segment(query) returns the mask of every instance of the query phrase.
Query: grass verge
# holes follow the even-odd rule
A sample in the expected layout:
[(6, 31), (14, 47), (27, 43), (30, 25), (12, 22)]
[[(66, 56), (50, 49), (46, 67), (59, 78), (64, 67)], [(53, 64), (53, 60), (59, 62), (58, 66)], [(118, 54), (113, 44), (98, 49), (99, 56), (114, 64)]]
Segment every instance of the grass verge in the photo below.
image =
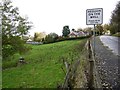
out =
[[(30, 52), (23, 55), (22, 55), (25, 59), (27, 63), (27, 64), (15, 67), (8, 68), (4, 70), (3, 71), (3, 88), (55, 88), (57, 84), (57, 83), (61, 83), (64, 81), (64, 77), (65, 75), (61, 68), (62, 67), (64, 67), (65, 68), (61, 59), (64, 58), (68, 61), (71, 62), (71, 60), (75, 60), (80, 58), (80, 53), (82, 50), (86, 42), (86, 39), (81, 39), (83, 40), (78, 40), (64, 41), (56, 43), (51, 44), (39, 45), (31, 45), (32, 49)], [(4, 60), (4, 62), (3, 67), (5, 64), (7, 68), (7, 65), (11, 65), (9, 67), (14, 63), (16, 63), (20, 55), (17, 54), (11, 58), (6, 64)]]
[(117, 33), (112, 35), (113, 36), (120, 37), (120, 32)]

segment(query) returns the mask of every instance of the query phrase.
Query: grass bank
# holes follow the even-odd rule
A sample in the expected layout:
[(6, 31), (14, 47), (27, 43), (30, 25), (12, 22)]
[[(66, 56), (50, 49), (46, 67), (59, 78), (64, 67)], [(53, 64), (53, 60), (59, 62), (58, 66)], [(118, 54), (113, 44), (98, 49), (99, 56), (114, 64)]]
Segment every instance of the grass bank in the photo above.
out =
[[(64, 41), (56, 43), (51, 44), (39, 45), (31, 45), (32, 49), (30, 52), (23, 55), (22, 55), (25, 59), (27, 63), (27, 64), (20, 66), (16, 66), (3, 70), (3, 88), (55, 88), (57, 85), (57, 83), (62, 83), (64, 79), (65, 74), (61, 68), (61, 67), (65, 68), (62, 61), (62, 58), (64, 58), (69, 62), (73, 61), (71, 60), (76, 60), (80, 58), (80, 53), (84, 46), (86, 42), (86, 39), (81, 39), (83, 40), (78, 40)], [(17, 54), (11, 58), (8, 62), (7, 61), (8, 65), (10, 65), (14, 62), (15, 63), (18, 59), (20, 55)], [(4, 61), (4, 64), (2, 64), (7, 66)]]
[(113, 36), (120, 37), (120, 32), (117, 33), (112, 35)]

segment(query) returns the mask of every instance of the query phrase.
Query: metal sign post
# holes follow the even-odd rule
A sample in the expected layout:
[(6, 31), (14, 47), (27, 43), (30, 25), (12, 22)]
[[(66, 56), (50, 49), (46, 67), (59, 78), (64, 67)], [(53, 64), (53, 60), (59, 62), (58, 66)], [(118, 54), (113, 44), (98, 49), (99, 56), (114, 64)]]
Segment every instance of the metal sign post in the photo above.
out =
[(94, 57), (95, 55), (95, 25), (100, 24), (104, 23), (103, 22), (103, 8), (95, 8), (93, 9), (87, 9), (86, 12), (86, 24), (89, 25), (94, 25), (93, 36), (93, 43)]
[(94, 25), (93, 36), (93, 53), (95, 57), (95, 23)]
[[(104, 23), (103, 22), (103, 9), (101, 8), (97, 8), (93, 9), (87, 9), (86, 12), (86, 24), (89, 25), (94, 25), (93, 36), (93, 45), (92, 43), (93, 49), (93, 55), (94, 57), (93, 58), (95, 57), (95, 25), (100, 24)], [(90, 59), (92, 58), (89, 58), (90, 63), (90, 67), (89, 72), (90, 70), (89, 79), (89, 87), (91, 90), (94, 89), (94, 78), (93, 74), (94, 70), (94, 59)], [(92, 52), (90, 52), (89, 51), (89, 55), (92, 55), (90, 53)], [(92, 49), (88, 50), (90, 51)]]

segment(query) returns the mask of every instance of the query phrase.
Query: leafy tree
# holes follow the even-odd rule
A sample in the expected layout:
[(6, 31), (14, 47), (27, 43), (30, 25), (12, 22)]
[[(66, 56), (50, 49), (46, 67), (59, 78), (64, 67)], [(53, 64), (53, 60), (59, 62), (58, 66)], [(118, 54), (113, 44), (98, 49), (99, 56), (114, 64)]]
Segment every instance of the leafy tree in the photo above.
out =
[(69, 26), (65, 26), (64, 25), (63, 30), (62, 32), (64, 37), (67, 37), (70, 33), (70, 31)]
[(103, 30), (106, 31), (106, 30), (110, 30), (110, 25), (108, 24), (104, 24), (103, 26)]
[(48, 43), (54, 42), (54, 40), (51, 35), (48, 34), (45, 38), (45, 41), (43, 42)]
[(48, 43), (54, 42), (58, 39), (58, 35), (55, 33), (52, 33), (48, 34), (45, 38), (45, 42)]
[(120, 27), (116, 24), (111, 23), (110, 26), (110, 33), (113, 34), (117, 33), (118, 31), (118, 27)]
[(103, 26), (101, 25), (96, 25), (96, 30), (97, 34), (102, 35), (104, 30), (103, 31)]
[(29, 39), (29, 36), (22, 36), (22, 38), (25, 42), (26, 41)]
[(108, 24), (104, 24), (103, 27), (104, 33), (110, 30), (110, 25)]
[(19, 12), (18, 8), (14, 8), (11, 4), (12, 2), (9, 0), (4, 0), (2, 1), (3, 5), (1, 6), (0, 6), (2, 10), (2, 42), (3, 58), (10, 56), (17, 52), (21, 53), (22, 52), (26, 49), (25, 48), (24, 42), (21, 38), (22, 36), (27, 34), (29, 29), (33, 26), (30, 25), (31, 23), (27, 21), (27, 19), (20, 16), (18, 10)]
[(105, 31), (110, 29), (110, 28), (109, 24), (105, 24), (104, 23), (103, 28)]
[(91, 27), (87, 27), (83, 29), (84, 32), (88, 32), (90, 36), (91, 35), (93, 34), (93, 29)]
[(38, 34), (36, 33), (34, 33), (34, 41), (37, 41)]
[(74, 27), (72, 30), (73, 31), (75, 31)]
[(54, 33), (51, 33), (48, 35), (53, 36), (51, 37), (55, 40), (58, 39), (58, 34)]
[(116, 6), (116, 7), (113, 12), (111, 17), (110, 24), (110, 30), (112, 34), (114, 34), (118, 32), (120, 32), (120, 1), (119, 1)]
[(78, 28), (77, 31), (83, 31), (83, 29), (82, 28)]
[(46, 34), (43, 32), (35, 32), (34, 35), (34, 41), (38, 41), (39, 42), (43, 40), (45, 38)]

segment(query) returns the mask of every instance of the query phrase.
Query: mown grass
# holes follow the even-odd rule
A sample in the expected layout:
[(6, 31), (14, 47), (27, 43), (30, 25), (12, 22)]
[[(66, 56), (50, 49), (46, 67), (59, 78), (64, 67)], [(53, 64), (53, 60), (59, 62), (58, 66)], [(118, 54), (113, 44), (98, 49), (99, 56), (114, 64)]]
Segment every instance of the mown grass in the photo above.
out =
[(62, 66), (65, 70), (64, 64), (63, 66), (62, 58), (66, 59), (69, 62), (73, 61), (71, 60), (76, 60), (80, 58), (80, 53), (84, 46), (86, 41), (86, 39), (81, 39), (83, 40), (78, 40), (64, 41), (56, 43), (51, 44), (39, 45), (31, 45), (32, 49), (30, 52), (23, 55), (22, 55), (25, 59), (27, 63), (27, 64), (19, 66), (16, 67), (16, 66), (11, 67), (12, 66), (7, 66), (8, 65), (12, 65), (10, 64), (16, 63), (20, 55), (17, 54), (10, 59), (7, 64), (5, 62), (5, 60), (3, 65), (5, 65), (10, 68), (3, 70), (3, 79), (2, 77), (3, 83), (3, 88), (55, 88), (57, 85), (57, 83), (63, 83), (65, 74), (64, 73), (61, 68)]

